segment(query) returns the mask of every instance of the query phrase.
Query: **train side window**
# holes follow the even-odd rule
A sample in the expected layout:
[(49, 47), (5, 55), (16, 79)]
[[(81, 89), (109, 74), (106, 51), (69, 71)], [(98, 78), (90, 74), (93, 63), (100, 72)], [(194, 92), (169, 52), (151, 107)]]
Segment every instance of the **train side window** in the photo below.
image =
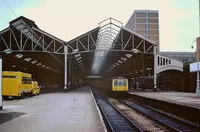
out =
[(119, 86), (122, 86), (122, 80), (119, 81)]
[(27, 84), (31, 84), (31, 78), (27, 77), (26, 80), (27, 80)]
[(123, 80), (123, 86), (127, 86), (127, 81), (125, 80)]
[(118, 86), (118, 80), (114, 80), (114, 86)]
[(22, 79), (22, 84), (26, 84), (26, 77), (23, 76)]
[(6, 78), (18, 78), (18, 76), (10, 76), (4, 75), (1, 77)]

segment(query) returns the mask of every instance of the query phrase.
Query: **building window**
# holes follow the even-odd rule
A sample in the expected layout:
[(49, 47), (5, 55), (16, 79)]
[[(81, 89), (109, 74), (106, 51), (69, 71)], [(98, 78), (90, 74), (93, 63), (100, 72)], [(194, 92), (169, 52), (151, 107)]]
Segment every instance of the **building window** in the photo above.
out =
[(141, 13), (143, 12), (139, 13), (136, 13), (136, 17), (146, 17), (146, 13)]
[(158, 17), (158, 13), (148, 13), (148, 17)]
[(165, 58), (163, 58), (163, 65), (165, 65)]
[(160, 61), (161, 61), (160, 64), (162, 67), (162, 60), (163, 60), (161, 56)]

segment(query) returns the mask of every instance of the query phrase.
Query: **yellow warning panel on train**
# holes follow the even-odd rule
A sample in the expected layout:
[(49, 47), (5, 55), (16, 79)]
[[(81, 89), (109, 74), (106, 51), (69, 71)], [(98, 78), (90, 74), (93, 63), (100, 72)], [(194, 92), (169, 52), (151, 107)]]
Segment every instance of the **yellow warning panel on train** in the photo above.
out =
[(112, 79), (112, 91), (128, 91), (128, 79)]

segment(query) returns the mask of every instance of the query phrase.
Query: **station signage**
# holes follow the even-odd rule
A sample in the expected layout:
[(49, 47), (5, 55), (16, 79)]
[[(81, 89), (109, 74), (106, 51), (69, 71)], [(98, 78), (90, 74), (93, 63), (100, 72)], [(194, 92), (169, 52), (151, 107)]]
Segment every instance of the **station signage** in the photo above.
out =
[[(198, 69), (200, 72), (200, 62), (197, 63), (196, 61), (195, 63), (191, 63), (190, 66), (190, 72), (197, 72)], [(198, 63), (199, 63), (199, 64), (198, 65)], [(198, 68), (198, 66), (199, 66), (199, 67)]]

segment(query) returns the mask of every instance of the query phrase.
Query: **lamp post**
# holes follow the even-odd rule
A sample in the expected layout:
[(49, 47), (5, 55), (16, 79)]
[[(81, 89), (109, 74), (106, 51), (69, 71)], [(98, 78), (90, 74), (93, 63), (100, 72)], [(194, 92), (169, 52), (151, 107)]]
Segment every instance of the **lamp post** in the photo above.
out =
[(196, 44), (197, 48), (196, 50), (197, 52), (197, 81), (196, 94), (197, 97), (200, 97), (200, 86), (199, 82), (200, 84), (199, 75), (199, 40), (200, 38), (198, 38), (197, 37), (196, 42), (197, 46)]
[[(200, 79), (199, 79), (199, 46), (200, 46), (199, 41), (200, 41), (200, 37), (196, 39), (196, 55), (197, 55), (197, 80), (196, 80), (196, 95), (197, 97), (200, 97)], [(192, 42), (192, 48), (193, 48), (193, 43), (195, 42), (195, 40), (193, 40), (193, 42)], [(198, 46), (199, 45), (199, 46)]]
[[(198, 50), (199, 52), (200, 42), (200, 37), (199, 37), (195, 39), (197, 40), (196, 41), (197, 53), (197, 67), (198, 65), (197, 70), (197, 81), (196, 94), (197, 97), (200, 97), (200, 86), (199, 81), (200, 83), (199, 76), (199, 54)], [(200, 0), (199, 1), (199, 36), (200, 34)]]

